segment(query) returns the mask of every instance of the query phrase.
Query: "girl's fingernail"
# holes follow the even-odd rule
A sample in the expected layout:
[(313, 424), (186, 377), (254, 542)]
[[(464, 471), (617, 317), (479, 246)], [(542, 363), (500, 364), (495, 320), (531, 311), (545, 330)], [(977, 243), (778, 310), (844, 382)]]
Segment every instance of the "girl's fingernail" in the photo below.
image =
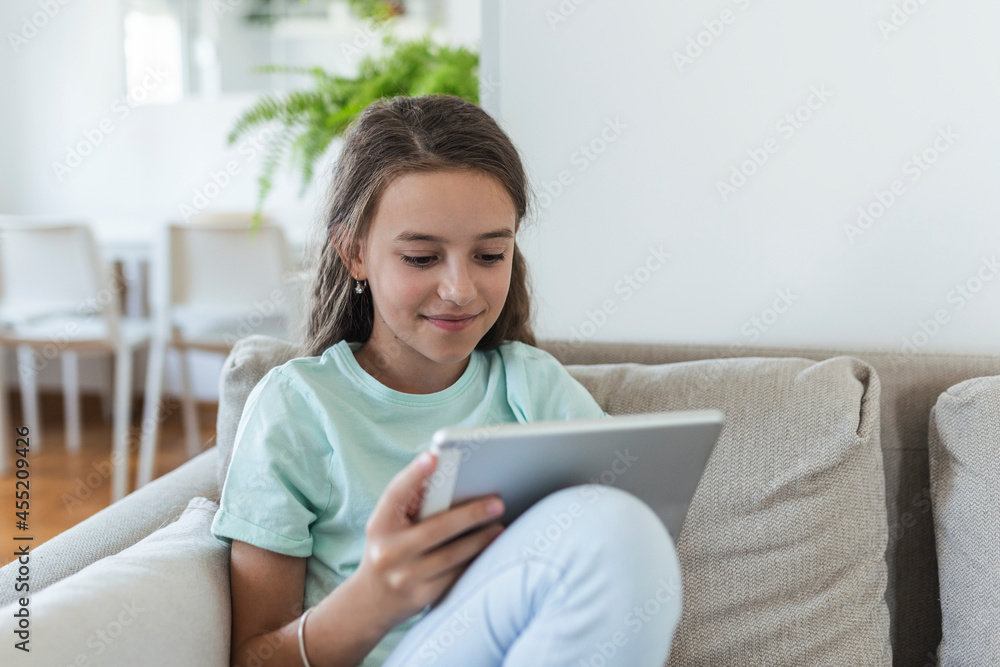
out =
[(423, 452), (419, 457), (418, 464), (422, 469), (427, 470), (431, 467), (432, 461), (432, 456), (427, 452)]

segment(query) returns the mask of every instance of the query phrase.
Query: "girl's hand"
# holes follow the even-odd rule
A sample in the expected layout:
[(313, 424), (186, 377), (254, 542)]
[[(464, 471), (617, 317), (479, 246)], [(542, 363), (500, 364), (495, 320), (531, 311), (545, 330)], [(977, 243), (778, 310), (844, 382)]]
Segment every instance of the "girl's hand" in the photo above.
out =
[[(420, 455), (393, 478), (383, 493), (366, 525), (366, 546), (359, 567), (352, 576), (365, 604), (382, 631), (386, 632), (438, 599), (463, 572), (465, 568), (503, 529), (499, 522), (491, 523), (447, 544), (448, 540), (480, 524), (497, 520), (504, 511), (499, 497), (493, 496), (473, 500), (435, 515), (421, 522), (416, 520), (422, 501), (425, 480), (432, 475), (436, 465), (436, 457), (427, 452), (430, 460), (426, 468), (420, 466)], [(494, 499), (500, 504), (500, 511), (495, 514), (488, 513), (487, 504)]]

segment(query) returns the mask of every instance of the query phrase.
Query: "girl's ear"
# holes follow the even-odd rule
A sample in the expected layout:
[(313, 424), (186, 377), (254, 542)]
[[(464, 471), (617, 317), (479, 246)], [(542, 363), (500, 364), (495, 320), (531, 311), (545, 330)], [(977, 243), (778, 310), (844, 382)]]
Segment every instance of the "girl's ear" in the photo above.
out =
[(334, 239), (334, 245), (339, 256), (351, 275), (365, 279), (358, 273), (363, 270), (363, 263), (360, 258), (360, 254), (356, 246), (348, 248), (342, 240), (338, 239)]

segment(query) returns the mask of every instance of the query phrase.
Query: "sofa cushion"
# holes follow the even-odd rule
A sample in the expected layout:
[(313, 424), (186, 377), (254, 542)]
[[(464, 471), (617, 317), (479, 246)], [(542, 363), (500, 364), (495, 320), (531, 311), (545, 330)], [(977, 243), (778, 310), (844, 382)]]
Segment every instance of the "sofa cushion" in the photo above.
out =
[(943, 637), (939, 648), (940, 665), (1000, 665), (1000, 509), (1000, 376), (971, 379), (957, 384), (941, 395), (931, 412), (929, 438), (930, 478), (941, 596)]
[[(177, 520), (192, 497), (204, 496), (212, 500), (220, 499), (216, 479), (217, 467), (217, 447), (212, 447), (175, 469), (143, 486), (59, 534), (31, 549), (31, 588), (35, 593), (101, 559), (118, 553), (163, 527)], [(14, 588), (19, 566), (14, 561), (0, 569), (0, 607), (9, 604), (20, 596)], [(68, 517), (74, 517), (71, 507)]]
[(219, 381), (219, 403), (217, 417), (216, 440), (218, 449), (217, 470), (218, 485), (221, 493), (231, 460), (234, 443), (243, 408), (250, 393), (256, 385), (271, 368), (281, 365), (298, 354), (298, 347), (289, 342), (265, 335), (256, 334), (238, 340), (225, 360)]
[[(192, 498), (179, 518), (117, 554), (102, 559), (30, 596), (30, 654), (17, 650), (9, 630), (0, 651), (0, 664), (75, 665), (228, 665), (231, 615), (229, 587), (229, 547), (213, 537), (209, 527), (219, 504), (203, 497)], [(16, 602), (0, 610), (6, 629), (20, 606)]]
[(879, 431), (879, 383), (871, 367), (855, 358), (841, 357), (817, 363), (802, 359), (737, 358), (650, 366), (634, 364), (566, 366), (610, 415), (717, 407), (725, 413), (727, 421), (696, 493), (678, 541), (684, 589), (682, 617), (671, 650), (669, 665), (890, 665), (889, 616), (884, 596), (887, 574), (884, 556), (888, 535)]
[[(738, 357), (800, 357), (818, 361), (845, 355), (859, 358), (872, 365), (879, 377), (881, 389), (880, 436), (885, 472), (887, 517), (889, 524), (889, 542), (885, 553), (889, 575), (885, 595), (889, 608), (894, 664), (924, 666), (932, 663), (941, 638), (941, 614), (937, 560), (932, 513), (928, 453), (928, 425), (930, 412), (941, 393), (960, 382), (977, 377), (1000, 375), (1000, 355), (978, 354), (909, 353), (890, 348), (744, 345), (737, 343), (715, 345), (548, 340), (540, 339), (537, 345), (553, 354), (563, 365), (625, 363), (659, 364)], [(707, 375), (706, 381), (720, 381), (724, 366), (718, 366), (720, 373)]]

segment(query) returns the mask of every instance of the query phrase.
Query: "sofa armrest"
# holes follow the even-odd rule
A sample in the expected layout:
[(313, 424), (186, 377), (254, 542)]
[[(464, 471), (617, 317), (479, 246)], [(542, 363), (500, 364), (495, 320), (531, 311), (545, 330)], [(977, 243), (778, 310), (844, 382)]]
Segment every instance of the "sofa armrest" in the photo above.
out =
[[(191, 498), (202, 496), (214, 501), (220, 500), (217, 480), (217, 446), (209, 449), (174, 470), (142, 487), (83, 521), (30, 551), (30, 592), (35, 593), (101, 559), (117, 553), (141, 540), (158, 529), (176, 520), (181, 514)], [(0, 569), (0, 606), (11, 603), (25, 593), (15, 591), (15, 579), (18, 575), (19, 562), (15, 561)]]

